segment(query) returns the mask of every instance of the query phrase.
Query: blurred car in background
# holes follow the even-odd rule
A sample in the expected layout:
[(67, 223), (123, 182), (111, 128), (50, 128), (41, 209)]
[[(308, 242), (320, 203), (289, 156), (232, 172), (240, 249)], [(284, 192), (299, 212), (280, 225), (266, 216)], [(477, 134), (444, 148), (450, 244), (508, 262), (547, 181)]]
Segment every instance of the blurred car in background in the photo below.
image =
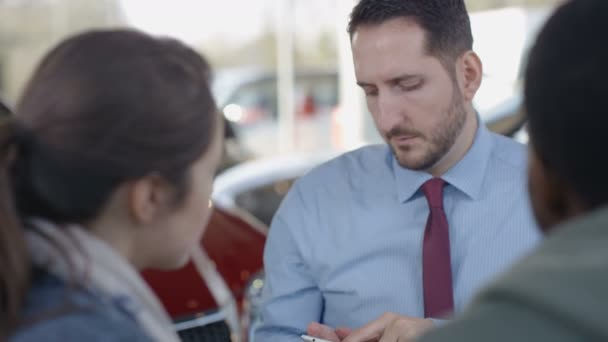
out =
[(514, 139), (519, 142), (524, 144), (528, 144), (529, 142), (529, 137), (527, 128), (527, 124), (523, 126), (514, 134), (513, 139)]
[[(276, 71), (259, 68), (236, 68), (219, 70), (214, 80), (213, 89), (219, 107), (225, 117), (232, 125), (242, 144), (255, 156), (271, 156), (278, 152), (278, 95)], [(294, 110), (296, 117), (296, 130), (294, 139), (297, 150), (312, 150), (331, 146), (331, 114), (335, 111), (338, 101), (338, 77), (336, 69), (309, 68), (296, 70), (294, 77)]]
[(526, 119), (523, 107), (523, 98), (521, 94), (518, 93), (498, 104), (490, 111), (484, 114), (482, 118), (490, 130), (503, 135), (514, 138), (519, 131), (525, 126)]
[[(258, 68), (237, 68), (221, 70), (217, 73), (213, 85), (213, 89), (220, 109), (228, 120), (234, 123), (237, 130), (250, 126), (269, 121), (276, 121), (278, 116), (277, 85), (277, 79), (275, 71)], [(297, 70), (294, 76), (295, 100), (295, 111), (298, 118), (305, 118), (328, 113), (337, 105), (338, 101), (337, 70), (333, 69), (301, 69)]]
[(158, 296), (175, 323), (175, 328), (183, 341), (187, 342), (204, 341), (208, 342), (247, 341), (247, 327), (243, 325), (243, 318), (249, 315), (244, 298), (252, 277), (263, 268), (263, 251), (267, 229), (264, 225), (237, 209), (229, 210), (215, 207), (201, 244), (201, 248), (193, 253), (191, 260), (184, 268), (171, 271), (154, 271), (150, 270), (142, 272), (143, 277)]
[(235, 131), (233, 124), (224, 117), (224, 137), (222, 158), (218, 167), (216, 173), (220, 173), (224, 170), (253, 158), (253, 156), (243, 143)]
[(229, 210), (237, 209), (246, 211), (268, 227), (280, 203), (295, 180), (320, 164), (338, 155), (339, 151), (324, 151), (312, 153), (293, 153), (281, 156), (265, 158), (246, 162), (226, 170), (218, 175), (214, 183), (214, 190), (212, 196), (213, 201), (216, 206)]

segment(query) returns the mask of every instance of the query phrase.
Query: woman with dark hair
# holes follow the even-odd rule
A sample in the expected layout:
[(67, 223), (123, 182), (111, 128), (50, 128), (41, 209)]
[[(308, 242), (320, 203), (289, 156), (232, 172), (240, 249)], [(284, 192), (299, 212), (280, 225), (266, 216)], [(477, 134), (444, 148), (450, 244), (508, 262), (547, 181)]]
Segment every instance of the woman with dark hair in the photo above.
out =
[(194, 51), (174, 40), (159, 39), (131, 30), (89, 31), (63, 41), (44, 58), (25, 89), (12, 117), (0, 119), (0, 340), (27, 341), (178, 341), (168, 316), (155, 296), (139, 275), (139, 270), (147, 268), (170, 269), (183, 265), (199, 242), (209, 217), (212, 179), (220, 159), (223, 128), (209, 86), (210, 69), (208, 63)]

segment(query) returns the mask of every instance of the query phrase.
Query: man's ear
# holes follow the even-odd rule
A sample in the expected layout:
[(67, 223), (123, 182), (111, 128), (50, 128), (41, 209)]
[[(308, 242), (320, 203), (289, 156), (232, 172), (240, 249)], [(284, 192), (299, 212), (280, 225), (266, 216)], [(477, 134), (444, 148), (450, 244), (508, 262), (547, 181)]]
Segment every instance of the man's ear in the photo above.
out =
[(130, 213), (133, 221), (137, 224), (143, 225), (148, 224), (156, 219), (167, 210), (172, 193), (169, 185), (160, 175), (150, 175), (132, 182), (128, 186), (128, 204)]
[(458, 83), (465, 102), (471, 102), (473, 99), (481, 84), (483, 73), (483, 69), (481, 61), (477, 54), (472, 51), (467, 51), (458, 59), (456, 71), (458, 75)]

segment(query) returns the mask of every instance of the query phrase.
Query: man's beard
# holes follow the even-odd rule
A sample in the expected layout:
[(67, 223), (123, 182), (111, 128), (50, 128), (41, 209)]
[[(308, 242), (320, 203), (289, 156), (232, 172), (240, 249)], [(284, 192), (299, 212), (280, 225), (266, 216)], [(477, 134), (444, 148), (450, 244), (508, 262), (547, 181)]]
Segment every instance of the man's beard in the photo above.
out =
[[(397, 160), (402, 167), (414, 170), (427, 170), (431, 168), (445, 156), (452, 147), (463, 129), (466, 119), (466, 112), (463, 101), (462, 95), (455, 85), (451, 103), (447, 111), (447, 115), (440, 125), (435, 128), (428, 137), (423, 135), (419, 132), (396, 127), (387, 133), (386, 137), (390, 147)], [(430, 142), (422, 158), (418, 160), (408, 160), (401, 158), (398, 149), (403, 153), (410, 153), (410, 148), (406, 146), (404, 147), (394, 146), (390, 143), (392, 136), (409, 135), (419, 136), (425, 142)]]

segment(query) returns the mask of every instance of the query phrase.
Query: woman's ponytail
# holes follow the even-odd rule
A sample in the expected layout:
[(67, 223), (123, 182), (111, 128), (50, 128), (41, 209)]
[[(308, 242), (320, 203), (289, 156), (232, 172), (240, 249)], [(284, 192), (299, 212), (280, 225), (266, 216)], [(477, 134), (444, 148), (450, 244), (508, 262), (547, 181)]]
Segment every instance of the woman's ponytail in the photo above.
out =
[(30, 260), (26, 245), (24, 229), (16, 209), (14, 189), (11, 179), (11, 167), (19, 152), (15, 123), (14, 118), (0, 118), (0, 340), (6, 339), (16, 327), (19, 321), (26, 294), (29, 288), (30, 278)]

